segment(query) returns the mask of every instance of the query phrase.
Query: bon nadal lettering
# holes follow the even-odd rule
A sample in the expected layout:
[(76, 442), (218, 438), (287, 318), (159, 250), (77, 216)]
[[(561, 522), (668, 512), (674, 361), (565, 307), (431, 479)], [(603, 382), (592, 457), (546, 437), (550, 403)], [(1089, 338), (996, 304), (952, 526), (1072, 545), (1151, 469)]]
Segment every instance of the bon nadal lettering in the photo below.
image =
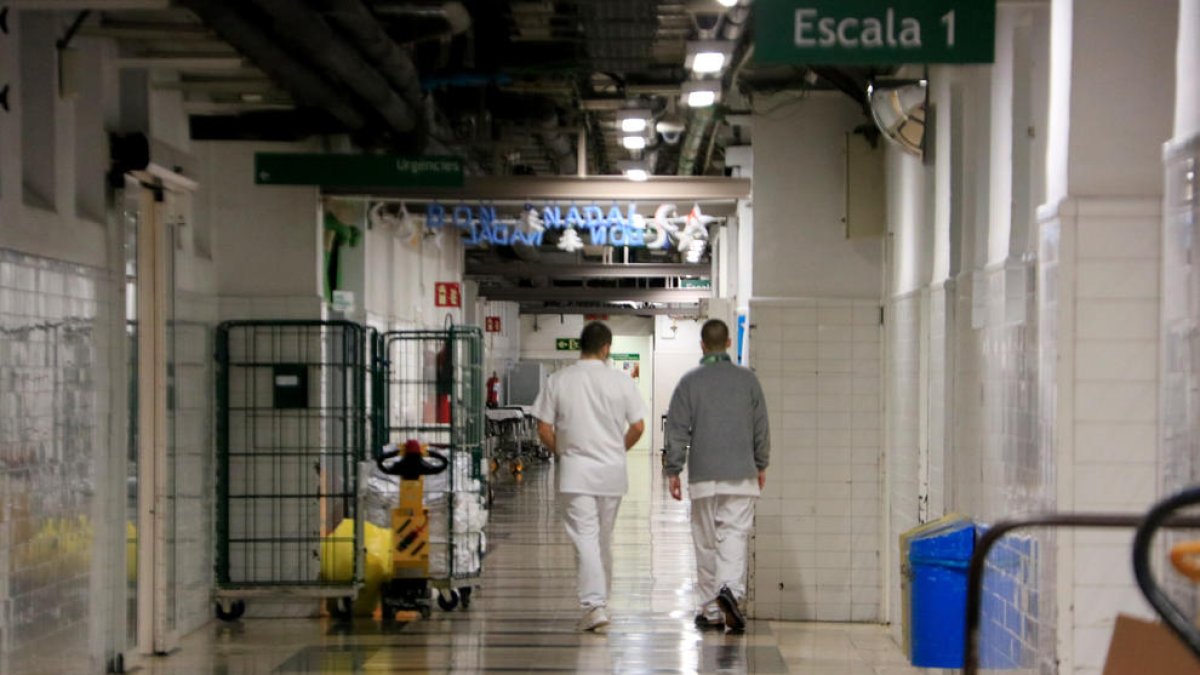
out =
[(606, 210), (599, 205), (571, 206), (547, 205), (539, 209), (531, 204), (526, 204), (520, 217), (513, 219), (500, 219), (494, 206), (458, 204), (451, 209), (434, 201), (426, 206), (426, 226), (432, 229), (439, 229), (449, 224), (461, 231), (466, 245), (516, 245), (541, 246), (546, 230), (562, 230), (557, 247), (569, 251), (577, 250), (586, 245), (579, 233), (583, 232), (591, 246), (669, 248), (673, 239), (682, 251), (702, 248), (708, 237), (707, 225), (715, 219), (702, 214), (696, 205), (685, 217), (677, 215), (674, 205), (661, 205), (651, 221), (636, 212), (636, 204), (630, 204), (624, 212), (616, 203)]

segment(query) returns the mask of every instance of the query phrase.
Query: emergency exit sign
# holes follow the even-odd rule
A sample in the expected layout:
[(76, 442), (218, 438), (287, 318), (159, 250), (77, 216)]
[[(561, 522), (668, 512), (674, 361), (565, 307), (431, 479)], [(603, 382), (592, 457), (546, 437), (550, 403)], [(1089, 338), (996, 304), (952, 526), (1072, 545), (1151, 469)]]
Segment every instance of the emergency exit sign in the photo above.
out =
[(757, 18), (755, 57), (761, 63), (816, 65), (877, 65), (935, 63), (990, 63), (994, 61), (995, 0), (760, 0), (754, 5)]
[(463, 163), (460, 158), (447, 156), (431, 156), (411, 157), (386, 155), (303, 153), (256, 153), (255, 158), (255, 183), (262, 185), (314, 185), (324, 187), (359, 188), (406, 187), (462, 187), (464, 183)]
[(580, 348), (579, 340), (575, 338), (556, 338), (556, 351), (578, 351)]

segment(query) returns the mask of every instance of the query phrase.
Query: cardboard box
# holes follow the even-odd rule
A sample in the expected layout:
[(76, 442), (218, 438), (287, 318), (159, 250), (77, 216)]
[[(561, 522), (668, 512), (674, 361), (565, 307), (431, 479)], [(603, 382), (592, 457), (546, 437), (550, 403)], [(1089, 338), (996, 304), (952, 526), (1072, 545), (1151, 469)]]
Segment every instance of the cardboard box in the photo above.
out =
[(1118, 615), (1102, 675), (1200, 675), (1200, 661), (1182, 641), (1164, 624), (1146, 621), (1125, 615)]

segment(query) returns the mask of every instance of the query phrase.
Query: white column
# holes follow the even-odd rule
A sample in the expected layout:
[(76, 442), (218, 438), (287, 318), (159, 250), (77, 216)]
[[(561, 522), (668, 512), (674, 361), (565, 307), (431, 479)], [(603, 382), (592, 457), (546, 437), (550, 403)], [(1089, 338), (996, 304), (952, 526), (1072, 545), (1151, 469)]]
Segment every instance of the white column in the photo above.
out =
[[(1059, 510), (1140, 511), (1156, 497), (1158, 398), (1158, 320), (1162, 181), (1161, 146), (1171, 133), (1177, 12), (1172, 3), (1145, 4), (1136, 0), (1054, 0), (1052, 7), (1050, 126), (1047, 163), (1047, 203), (1039, 212), (1039, 269), (1042, 420), (1047, 426), (1044, 443), (1054, 448)], [(1128, 572), (1129, 534), (1062, 530), (1058, 536), (1058, 656), (1062, 673), (1100, 673), (1115, 614), (1147, 611)]]

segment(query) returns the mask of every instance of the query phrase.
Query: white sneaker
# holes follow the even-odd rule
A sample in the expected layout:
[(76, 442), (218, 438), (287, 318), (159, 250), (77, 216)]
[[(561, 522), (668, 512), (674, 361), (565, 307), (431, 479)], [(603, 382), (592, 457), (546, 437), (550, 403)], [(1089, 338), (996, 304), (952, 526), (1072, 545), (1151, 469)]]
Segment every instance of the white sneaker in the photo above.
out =
[(604, 607), (594, 607), (585, 611), (583, 616), (578, 624), (579, 631), (597, 631), (605, 627), (610, 623), (610, 619), (606, 610)]

